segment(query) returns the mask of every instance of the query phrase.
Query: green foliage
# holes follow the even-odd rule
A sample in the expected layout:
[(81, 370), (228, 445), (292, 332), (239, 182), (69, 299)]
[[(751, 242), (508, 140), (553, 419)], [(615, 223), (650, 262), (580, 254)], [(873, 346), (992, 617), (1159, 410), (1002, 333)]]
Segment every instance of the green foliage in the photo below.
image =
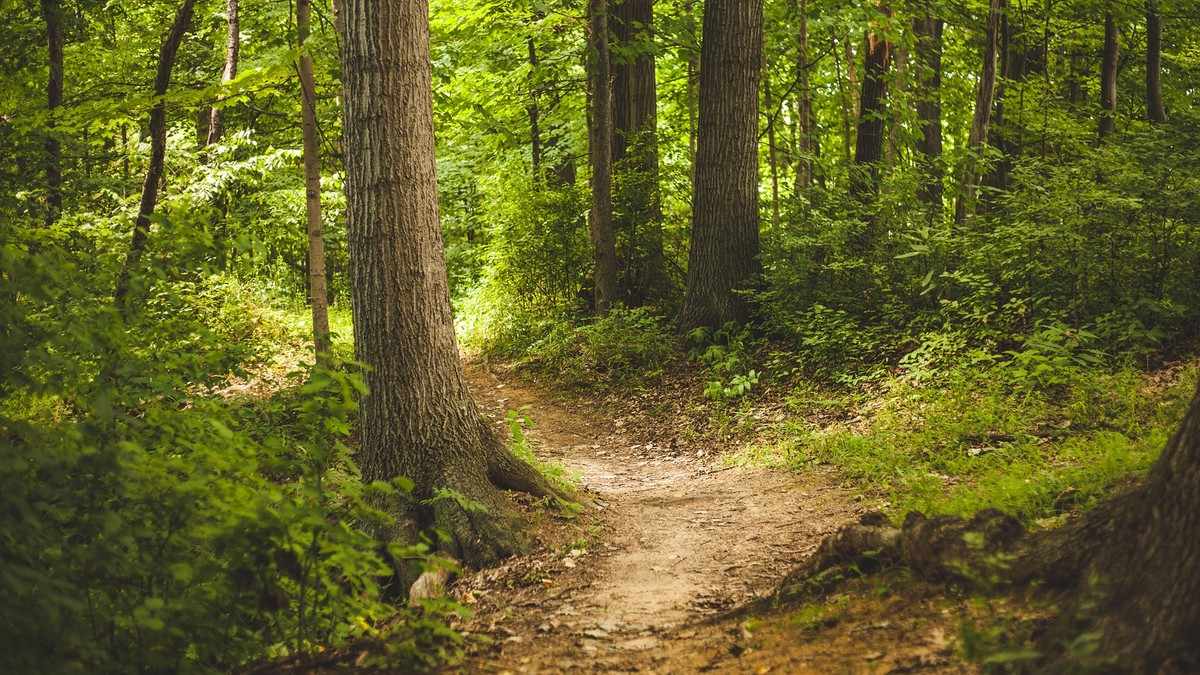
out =
[(404, 667), (426, 666), (461, 649), (461, 640), (446, 631), (446, 616), (460, 610), (446, 603), (411, 613), (383, 603), (378, 581), (391, 573), (383, 555), (430, 560), (425, 545), (380, 544), (368, 532), (384, 516), (369, 504), (407, 486), (363, 485), (348, 444), (363, 386), (354, 363), (295, 371), (272, 385), (282, 391), (270, 398), (238, 397), (221, 383), (223, 371), (261, 377), (253, 362), (296, 333), (229, 278), (175, 279), (155, 273), (127, 327), (110, 306), (95, 304), (86, 284), (97, 274), (106, 279), (105, 260), (27, 233), (0, 246), (6, 274), (0, 276), (0, 309), (11, 327), (0, 336), (0, 350), (6, 360), (0, 416), (0, 536), (0, 669), (9, 672), (210, 672), (366, 636), (381, 637), (394, 630), (405, 647), (394, 656)]
[[(532, 466), (562, 491), (569, 493), (576, 491), (580, 473), (570, 470), (560, 462), (543, 460), (537, 457), (529, 440), (523, 430), (534, 425), (534, 421), (519, 411), (509, 410), (506, 418), (513, 437), (512, 450), (517, 457)], [(581, 507), (577, 504), (559, 504), (568, 513), (575, 515)]]
[[(1008, 360), (989, 365), (966, 354), (964, 364), (915, 379), (899, 376), (885, 382), (870, 404), (808, 398), (848, 421), (826, 425), (782, 423), (780, 440), (772, 451), (756, 449), (757, 456), (777, 454), (795, 467), (817, 462), (836, 465), (859, 491), (880, 498), (890, 513), (902, 514), (910, 510), (968, 515), (988, 506), (1016, 514), (1026, 522), (1052, 522), (1061, 515), (1092, 504), (1120, 479), (1148, 468), (1182, 416), (1195, 383), (1195, 372), (1186, 370), (1168, 388), (1148, 389), (1142, 375), (1130, 369), (1108, 372), (1071, 366), (1058, 372), (1065, 381), (1051, 389), (1027, 386), (1028, 382)], [(813, 403), (798, 403), (803, 410)]]
[(759, 383), (760, 372), (749, 366), (746, 343), (750, 337), (749, 330), (740, 326), (734, 321), (716, 330), (705, 327), (698, 328), (688, 333), (687, 338), (694, 345), (687, 358), (703, 363), (710, 378), (704, 392), (705, 396), (715, 401), (741, 398)]

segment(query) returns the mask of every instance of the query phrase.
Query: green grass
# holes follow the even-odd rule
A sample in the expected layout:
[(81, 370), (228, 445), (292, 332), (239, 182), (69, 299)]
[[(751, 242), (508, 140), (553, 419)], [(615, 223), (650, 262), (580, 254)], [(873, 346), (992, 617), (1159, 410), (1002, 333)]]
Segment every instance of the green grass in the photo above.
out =
[(852, 401), (850, 395), (817, 397), (810, 387), (796, 391), (801, 401), (789, 401), (792, 410), (806, 410), (810, 415), (775, 424), (772, 442), (747, 447), (727, 461), (806, 468), (818, 463), (836, 466), (852, 488), (899, 519), (908, 510), (966, 515), (990, 506), (1013, 513), (1029, 524), (1087, 507), (1123, 479), (1143, 473), (1152, 463), (1182, 417), (1198, 379), (1195, 364), (1164, 379), (1129, 369), (1079, 372), (1067, 383), (1049, 390), (1020, 390), (1000, 370), (956, 369), (923, 384), (890, 379), (872, 401)]

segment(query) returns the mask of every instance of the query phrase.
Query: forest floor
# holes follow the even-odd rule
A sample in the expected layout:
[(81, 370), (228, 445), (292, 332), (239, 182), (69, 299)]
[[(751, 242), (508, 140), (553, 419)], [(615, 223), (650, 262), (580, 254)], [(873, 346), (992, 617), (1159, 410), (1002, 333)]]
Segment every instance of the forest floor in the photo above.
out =
[(686, 393), (660, 388), (619, 398), (556, 392), (511, 372), (476, 364), (467, 371), (477, 400), (505, 435), (507, 411), (516, 410), (534, 421), (526, 433), (540, 457), (564, 466), (595, 505), (575, 518), (559, 517), (532, 507), (540, 538), (534, 552), (459, 580), (452, 592), (472, 609), (473, 617), (459, 627), (468, 637), (468, 657), (447, 672), (557, 673), (561, 672), (942, 673), (976, 672), (956, 655), (954, 635), (972, 612), (969, 603), (896, 574), (852, 583), (836, 595), (808, 604), (779, 607), (762, 617), (733, 616), (728, 610), (773, 594), (781, 578), (839, 526), (857, 517), (866, 508), (840, 487), (836, 475), (820, 469), (804, 473), (732, 466), (722, 461), (727, 442), (686, 429), (688, 415), (679, 414)]

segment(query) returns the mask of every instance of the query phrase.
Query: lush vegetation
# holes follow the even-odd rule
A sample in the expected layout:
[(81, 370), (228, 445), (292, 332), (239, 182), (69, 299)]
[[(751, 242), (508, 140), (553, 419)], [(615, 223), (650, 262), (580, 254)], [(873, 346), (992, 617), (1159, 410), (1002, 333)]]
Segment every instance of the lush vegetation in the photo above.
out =
[[(1193, 0), (1162, 0), (1161, 92), (1170, 120), (1148, 121), (1146, 18), (1140, 7), (1092, 2), (1008, 7), (991, 131), (977, 148), (969, 141), (987, 29), (988, 2), (862, 3), (768, 0), (760, 93), (761, 273), (737, 290), (754, 308), (748, 321), (674, 335), (689, 258), (702, 2), (655, 2), (653, 29), (612, 44), (616, 66), (654, 55), (657, 83), (654, 173), (634, 161), (616, 163), (613, 214), (622, 302), (597, 317), (589, 235), (587, 9), (581, 1), (431, 0), (439, 187), (447, 262), (461, 343), (477, 352), (534, 365), (570, 386), (646, 387), (673, 368), (702, 368), (706, 385), (694, 393), (714, 416), (750, 417), (768, 401), (786, 412), (731, 461), (763, 460), (797, 469), (831, 463), (857, 489), (898, 515), (909, 508), (964, 513), (994, 505), (1046, 526), (1151, 465), (1198, 379), (1191, 352), (1200, 320), (1200, 115), (1192, 85), (1200, 75), (1200, 38), (1190, 29), (1200, 9)], [(201, 0), (183, 41), (167, 95), (156, 100), (151, 86), (174, 3), (18, 2), (0, 5), (0, 144), (0, 552), (0, 671), (218, 671), (366, 636), (388, 635), (395, 664), (419, 668), (453, 657), (462, 645), (445, 620), (462, 609), (446, 601), (403, 610), (383, 600), (393, 558), (436, 564), (429, 541), (380, 543), (382, 501), (404, 498), (407, 482), (362, 484), (353, 453), (357, 399), (365, 392), (352, 352), (341, 161), (341, 75), (335, 6), (318, 2), (311, 36), (299, 47), (290, 6), (244, 0), (238, 73), (222, 83), (227, 6)], [(303, 51), (316, 62), (322, 216), (335, 349), (318, 363), (312, 347), (297, 58)], [(164, 184), (141, 256), (128, 255), (153, 140), (148, 111), (163, 101), (168, 119)], [(1124, 28), (1114, 133), (1097, 138), (1105, 12)], [(866, 77), (863, 32), (894, 49), (882, 108), (862, 111), (857, 87)], [(927, 97), (931, 69), (937, 68), (943, 148), (929, 161), (916, 149), (925, 132), (910, 99)], [(912, 21), (930, 11), (946, 21), (937, 67), (924, 59)], [(869, 164), (851, 155), (858, 123), (882, 118), (887, 148)], [(46, 49), (50, 23), (61, 33), (64, 65), (54, 66)], [(45, 86), (57, 67), (66, 94), (48, 105)], [(223, 111), (224, 134), (210, 141), (212, 107)], [(650, 230), (631, 205), (655, 202)]]

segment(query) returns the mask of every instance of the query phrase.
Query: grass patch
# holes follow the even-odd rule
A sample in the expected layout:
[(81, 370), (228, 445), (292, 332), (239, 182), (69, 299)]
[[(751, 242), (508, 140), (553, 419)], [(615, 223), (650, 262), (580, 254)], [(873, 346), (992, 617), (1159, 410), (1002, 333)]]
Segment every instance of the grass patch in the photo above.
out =
[[(879, 498), (884, 509), (897, 517), (910, 510), (967, 515), (988, 506), (1011, 512), (1028, 524), (1087, 507), (1119, 481), (1147, 470), (1181, 419), (1198, 377), (1195, 365), (1169, 372), (1145, 373), (1129, 368), (1109, 372), (1079, 371), (1064, 383), (1042, 390), (1016, 386), (1006, 372), (996, 369), (960, 368), (947, 371), (934, 381), (916, 382), (897, 378), (887, 381), (875, 400), (848, 411), (844, 400), (826, 399), (803, 420), (792, 419), (775, 425), (776, 436), (771, 442), (746, 448), (728, 461), (804, 468), (818, 462), (838, 468), (863, 497)], [(814, 392), (808, 387), (797, 391), (804, 403), (788, 402), (797, 411), (813, 400)]]

